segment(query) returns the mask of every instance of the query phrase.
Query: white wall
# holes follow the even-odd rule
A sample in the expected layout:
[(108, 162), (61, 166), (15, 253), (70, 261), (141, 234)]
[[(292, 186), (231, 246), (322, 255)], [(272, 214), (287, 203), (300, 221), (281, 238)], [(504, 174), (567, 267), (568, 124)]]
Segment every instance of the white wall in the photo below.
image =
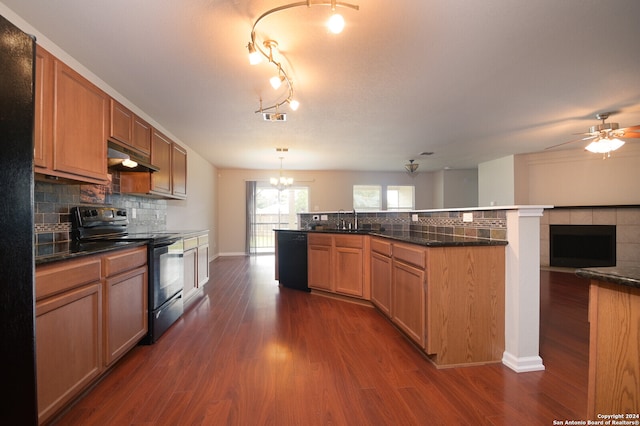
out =
[(544, 152), (527, 155), (529, 190), (529, 203), (562, 206), (640, 205), (640, 142), (628, 142), (620, 149), (612, 153), (610, 158), (605, 159), (599, 154), (593, 154), (581, 149), (555, 152)]
[(478, 165), (478, 205), (483, 206), (500, 205), (504, 206), (515, 205), (515, 157), (509, 156), (485, 162)]
[(187, 191), (188, 195), (186, 200), (173, 200), (167, 201), (167, 229), (174, 230), (209, 230), (210, 252), (210, 261), (217, 255), (217, 246), (218, 232), (216, 224), (217, 206), (217, 169), (187, 146)]
[(441, 208), (478, 207), (478, 169), (467, 169), (465, 170), (443, 170), (443, 186), (442, 190), (443, 196), (443, 204)]

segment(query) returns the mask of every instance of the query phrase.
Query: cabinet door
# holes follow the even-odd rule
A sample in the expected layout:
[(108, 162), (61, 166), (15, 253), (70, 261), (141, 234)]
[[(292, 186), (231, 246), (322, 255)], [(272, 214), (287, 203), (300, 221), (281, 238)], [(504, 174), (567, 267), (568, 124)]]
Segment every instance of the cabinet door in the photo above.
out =
[(375, 252), (371, 254), (371, 301), (385, 314), (390, 317), (391, 315), (391, 294), (392, 272), (392, 263), (391, 258)]
[(171, 161), (172, 175), (172, 195), (177, 198), (186, 198), (187, 194), (187, 154), (186, 150), (173, 142), (172, 147), (172, 157)]
[(139, 151), (147, 157), (150, 156), (151, 148), (151, 141), (152, 129), (150, 125), (145, 121), (139, 117), (134, 114), (133, 118), (132, 141), (131, 145), (135, 149)]
[(105, 93), (62, 62), (54, 60), (54, 103), (53, 140), (53, 169), (58, 172), (67, 173), (87, 182), (103, 183), (107, 182), (107, 163), (106, 156), (108, 129), (109, 99)]
[(333, 291), (331, 276), (331, 246), (315, 245), (308, 245), (308, 285), (309, 287), (327, 291)]
[(363, 283), (363, 250), (360, 248), (346, 247), (335, 246), (335, 290), (336, 292), (354, 296), (362, 297), (364, 288)]
[(95, 378), (102, 373), (102, 299), (101, 284), (97, 282), (42, 300), (36, 304), (36, 342), (37, 364), (38, 406), (39, 423), (43, 423), (72, 399)]
[(171, 195), (171, 190), (172, 186), (171, 179), (171, 163), (172, 141), (157, 130), (152, 129), (152, 136), (151, 163), (159, 168), (160, 170), (151, 174), (151, 192), (161, 195)]
[(53, 98), (53, 56), (38, 45), (36, 46), (35, 97), (34, 162), (36, 170), (39, 168), (52, 169), (52, 150)]
[(198, 283), (198, 287), (204, 286), (209, 280), (209, 244), (203, 244), (198, 246), (197, 253), (197, 269)]
[(107, 318), (105, 336), (106, 366), (110, 365), (122, 356), (131, 348), (136, 345), (141, 338), (145, 336), (148, 330), (148, 299), (147, 295), (148, 285), (147, 265), (106, 279), (105, 309)]
[(133, 113), (128, 109), (113, 99), (110, 99), (110, 137), (127, 145), (131, 145), (132, 143)]
[(399, 327), (406, 332), (408, 336), (422, 347), (424, 347), (425, 331), (425, 271), (397, 261), (393, 261), (392, 316), (392, 321)]
[(184, 273), (183, 294), (184, 300), (189, 299), (198, 287), (197, 272), (197, 248), (186, 250), (184, 252)]

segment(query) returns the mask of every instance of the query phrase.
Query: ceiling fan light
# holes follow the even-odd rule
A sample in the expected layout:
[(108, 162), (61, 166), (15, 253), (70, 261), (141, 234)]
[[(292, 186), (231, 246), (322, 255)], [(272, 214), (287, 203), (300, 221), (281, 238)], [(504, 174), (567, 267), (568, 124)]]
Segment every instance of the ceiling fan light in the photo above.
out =
[(344, 18), (339, 14), (333, 14), (329, 19), (327, 23), (327, 26), (330, 32), (337, 34), (341, 33), (343, 31), (345, 24)]
[(296, 100), (294, 99), (289, 101), (290, 107), (293, 111), (296, 111), (299, 107), (299, 102)]
[(593, 153), (604, 154), (617, 150), (625, 144), (625, 142), (619, 139), (615, 138), (612, 139), (605, 138), (599, 139), (590, 143), (585, 149)]

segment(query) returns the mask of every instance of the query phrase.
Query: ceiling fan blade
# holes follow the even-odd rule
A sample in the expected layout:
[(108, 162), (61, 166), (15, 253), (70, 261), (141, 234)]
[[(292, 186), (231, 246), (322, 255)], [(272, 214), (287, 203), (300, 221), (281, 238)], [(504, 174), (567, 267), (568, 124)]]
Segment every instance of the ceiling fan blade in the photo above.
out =
[(599, 135), (592, 135), (590, 136), (585, 138), (577, 139), (565, 142), (558, 144), (545, 148), (545, 150), (552, 149), (561, 146), (573, 143), (587, 140), (596, 138)]

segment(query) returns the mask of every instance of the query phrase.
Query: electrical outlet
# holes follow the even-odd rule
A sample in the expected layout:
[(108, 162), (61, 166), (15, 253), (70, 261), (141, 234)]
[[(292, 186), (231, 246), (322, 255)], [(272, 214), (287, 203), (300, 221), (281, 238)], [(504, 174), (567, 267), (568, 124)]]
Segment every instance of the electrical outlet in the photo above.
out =
[(131, 216), (134, 220), (136, 217), (136, 208), (132, 208), (131, 211)]
[(473, 222), (473, 213), (471, 212), (467, 212), (463, 213), (463, 222)]
[(320, 216), (320, 220), (325, 221), (329, 220), (328, 219), (328, 215), (324, 214)]
[(418, 220), (418, 214), (413, 214), (411, 215), (411, 219), (413, 222), (417, 222)]

